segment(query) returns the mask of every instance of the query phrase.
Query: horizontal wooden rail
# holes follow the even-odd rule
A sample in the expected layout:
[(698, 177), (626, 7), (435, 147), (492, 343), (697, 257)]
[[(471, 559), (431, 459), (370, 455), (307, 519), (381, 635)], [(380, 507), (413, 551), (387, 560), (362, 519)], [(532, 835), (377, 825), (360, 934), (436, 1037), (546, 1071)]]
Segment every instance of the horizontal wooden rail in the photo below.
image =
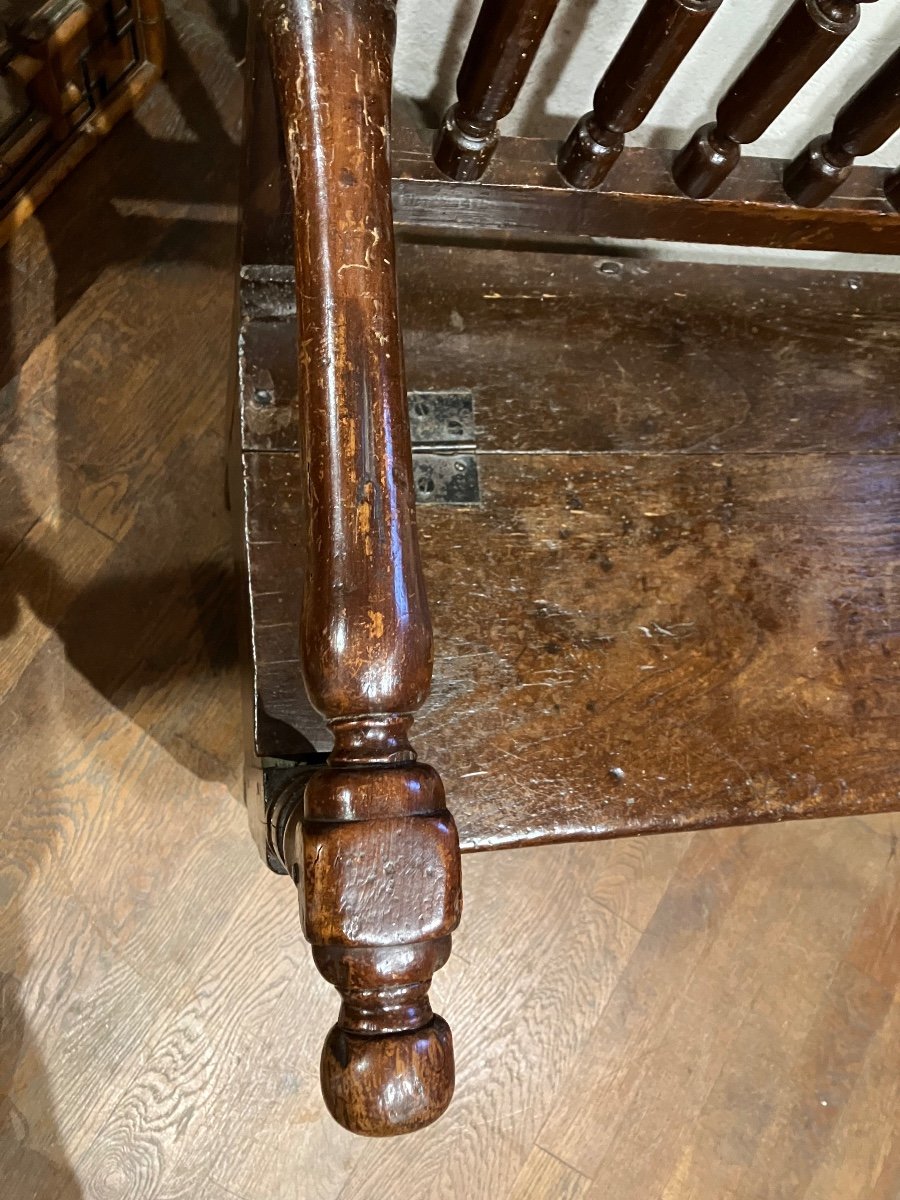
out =
[(567, 186), (554, 165), (559, 143), (544, 139), (503, 139), (488, 174), (478, 183), (464, 184), (448, 181), (431, 161), (429, 134), (405, 128), (394, 150), (394, 209), (396, 226), (424, 230), (505, 232), (618, 239), (636, 239), (881, 254), (900, 254), (900, 219), (884, 197), (885, 169), (859, 167), (839, 194), (815, 209), (799, 208), (786, 197), (781, 180), (784, 164), (779, 160), (747, 157), (711, 200), (694, 200), (683, 195), (671, 178), (671, 151), (640, 148), (626, 149), (616, 169), (613, 188), (579, 192)]

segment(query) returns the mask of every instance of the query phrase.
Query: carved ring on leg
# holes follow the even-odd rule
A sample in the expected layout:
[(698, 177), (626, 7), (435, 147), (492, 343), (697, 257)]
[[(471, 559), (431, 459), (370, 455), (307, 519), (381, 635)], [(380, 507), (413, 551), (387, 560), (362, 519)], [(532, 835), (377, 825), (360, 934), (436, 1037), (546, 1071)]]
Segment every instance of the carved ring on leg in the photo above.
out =
[(424, 764), (412, 763), (402, 767), (326, 768), (312, 776), (305, 789), (303, 811), (298, 804), (282, 826), (278, 852), (298, 887), (303, 925), (318, 971), (338, 990), (343, 1000), (338, 1021), (327, 1036), (321, 1059), (321, 1085), (326, 1104), (335, 1119), (351, 1131), (374, 1137), (409, 1132), (431, 1123), (444, 1111), (452, 1098), (455, 1077), (452, 1037), (447, 1023), (432, 1011), (428, 995), (432, 974), (446, 963), (461, 909), (458, 836), (437, 773)]

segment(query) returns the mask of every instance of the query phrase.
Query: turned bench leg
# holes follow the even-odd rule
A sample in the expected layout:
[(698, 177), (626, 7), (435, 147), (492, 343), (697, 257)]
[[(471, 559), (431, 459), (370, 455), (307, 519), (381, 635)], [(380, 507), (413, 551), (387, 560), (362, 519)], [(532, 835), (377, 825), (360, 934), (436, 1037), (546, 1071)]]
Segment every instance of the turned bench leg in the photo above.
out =
[(327, 765), (306, 784), (302, 807), (285, 820), (279, 851), (299, 888), (303, 923), (318, 968), (343, 996), (339, 1019), (327, 1039), (322, 1058), (322, 1085), (327, 1105), (338, 1121), (355, 1132), (380, 1135), (416, 1129), (440, 1116), (452, 1096), (454, 1073), (450, 1030), (430, 1009), (428, 990), (432, 974), (446, 961), (461, 905), (458, 837), (435, 770), (418, 762), (407, 737), (413, 714), (427, 697), (432, 671), (432, 637), (417, 544), (412, 467), (396, 290), (389, 154), (390, 88), (395, 22), (393, 0), (274, 0), (264, 9), (293, 192), (299, 340), (301, 437), (308, 472), (307, 559), (300, 651), (310, 700), (328, 721), (335, 743)]

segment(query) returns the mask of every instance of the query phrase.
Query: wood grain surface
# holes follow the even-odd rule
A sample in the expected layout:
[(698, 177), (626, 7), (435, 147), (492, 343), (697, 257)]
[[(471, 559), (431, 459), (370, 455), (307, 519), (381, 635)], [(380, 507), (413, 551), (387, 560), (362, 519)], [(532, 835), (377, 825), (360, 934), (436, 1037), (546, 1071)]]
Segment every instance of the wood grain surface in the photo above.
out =
[[(367, 1143), (342, 1131), (320, 1108), (317, 1059), (321, 1033), (333, 1016), (333, 993), (307, 959), (290, 886), (260, 865), (240, 801), (241, 737), (228, 524), (222, 486), (234, 233), (234, 182), (239, 81), (228, 57), (229, 13), (170, 3), (171, 76), (136, 122), (122, 127), (17, 235), (3, 264), (3, 529), (0, 830), (0, 1193), (18, 1200), (312, 1200), (605, 1197), (678, 1200), (894, 1200), (900, 1189), (896, 1120), (900, 1067), (898, 819), (888, 816), (470, 856), (464, 862), (467, 907), (451, 961), (434, 982), (435, 1001), (453, 1023), (459, 1052), (456, 1106), (433, 1128), (390, 1144)], [(110, 201), (96, 237), (101, 179)]]
[[(654, 239), (722, 245), (782, 247), (895, 255), (900, 247), (900, 223), (896, 222), (897, 182), (883, 167), (858, 166), (840, 190), (817, 208), (802, 209), (790, 202), (783, 188), (784, 161), (746, 155), (708, 203), (687, 199), (672, 178), (673, 152), (660, 148), (626, 147), (603, 188), (582, 192), (567, 185), (555, 165), (560, 143), (548, 138), (502, 138), (492, 162), (479, 184), (461, 188), (444, 176), (431, 158), (431, 132), (414, 117), (397, 125), (394, 147), (394, 214), (398, 228), (414, 231), (450, 230), (460, 234), (490, 233), (495, 236), (538, 235), (557, 238)], [(291, 257), (284, 237), (287, 221), (274, 222), (272, 241), (286, 263)], [(276, 206), (277, 188), (274, 174), (270, 186), (272, 203)]]
[[(416, 725), (423, 753), (441, 772), (465, 849), (891, 809), (900, 804), (900, 675), (897, 667), (900, 531), (895, 372), (897, 291), (893, 276), (614, 260), (603, 257), (409, 245), (400, 259), (409, 385), (418, 391), (473, 388), (481, 499), (475, 507), (420, 505), (419, 526), (435, 631), (434, 689)], [(256, 593), (256, 673), (263, 714), (260, 754), (279, 757), (329, 746), (328, 732), (309, 710), (301, 682), (295, 634), (303, 582), (302, 469), (297, 453), (293, 318), (284, 315), (287, 283), (277, 277), (258, 289), (273, 316), (245, 326), (242, 400), (250, 571)]]
[[(475, 185), (460, 187), (446, 177), (433, 160), (433, 131), (423, 125), (421, 112), (410, 101), (395, 96), (393, 151), (393, 206), (397, 228), (412, 233), (474, 234), (563, 241), (588, 238), (674, 241), (731, 246), (780, 247), (895, 255), (900, 247), (900, 225), (895, 218), (899, 206), (897, 177), (880, 167), (858, 166), (839, 190), (816, 208), (800, 208), (784, 192), (784, 161), (745, 155), (709, 201), (699, 202), (685, 197), (672, 177), (673, 151), (660, 148), (626, 147), (604, 186), (589, 192), (568, 186), (555, 164), (561, 144), (546, 138), (502, 138), (483, 178)], [(259, 141), (257, 163), (265, 167), (249, 200), (257, 239), (247, 262), (291, 264), (289, 188), (273, 120), (271, 137)], [(271, 88), (261, 82), (259, 101), (272, 103)]]
[[(428, 1003), (430, 977), (445, 964), (462, 908), (459, 839), (435, 769), (416, 766), (408, 729), (431, 687), (433, 640), (415, 521), (415, 490), (403, 356), (391, 204), (390, 126), (396, 13), (392, 0), (346, 0), (324, 7), (298, 1), (263, 8), (259, 32), (252, 12), (248, 48), (252, 74), (263, 35), (271, 57), (292, 184), (296, 270), (295, 354), (299, 361), (304, 480), (305, 576), (300, 617), (295, 627), (306, 693), (334, 737), (327, 764), (307, 783), (311, 804), (298, 807), (293, 837), (289, 816), (277, 857), (298, 885), (303, 927), (318, 968), (341, 996), (340, 1012), (323, 1050), (321, 1080), (326, 1107), (345, 1128), (359, 1134), (385, 1136), (416, 1131), (440, 1117), (454, 1093), (454, 1063), (451, 1030)], [(240, 533), (246, 528), (245, 483), (233, 492)], [(250, 88), (244, 144), (254, 146), (256, 121)], [(250, 572), (243, 552), (241, 574)]]

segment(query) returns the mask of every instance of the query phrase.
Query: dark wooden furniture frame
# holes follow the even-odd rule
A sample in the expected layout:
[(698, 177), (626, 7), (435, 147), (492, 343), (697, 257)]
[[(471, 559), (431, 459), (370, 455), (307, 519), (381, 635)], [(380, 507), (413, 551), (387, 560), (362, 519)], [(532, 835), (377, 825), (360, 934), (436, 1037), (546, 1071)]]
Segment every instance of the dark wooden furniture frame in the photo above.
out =
[[(249, 609), (244, 624), (250, 664), (248, 809), (261, 850), (272, 868), (293, 876), (316, 966), (342, 995), (341, 1013), (322, 1054), (322, 1087), (330, 1112), (351, 1131), (380, 1135), (416, 1130), (441, 1114), (454, 1091), (453, 1049), (448, 1025), (428, 1005), (430, 977), (446, 962), (461, 909), (459, 839), (437, 770), (418, 761), (409, 730), (429, 691), (434, 648), (417, 533), (416, 488), (397, 293), (395, 233), (556, 240), (593, 237), (888, 253), (900, 251), (897, 178), (878, 168), (851, 166), (900, 126), (897, 55), (847, 104), (833, 128), (788, 164), (742, 155), (822, 64), (851, 38), (861, 15), (855, 0), (795, 0), (704, 125), (677, 154), (626, 145), (698, 38), (727, 20), (728, 0), (649, 0), (597, 87), (592, 107), (564, 143), (499, 138), (498, 122), (510, 111), (555, 9), (555, 0), (485, 0), (458, 79), (458, 98), (434, 138), (413, 125), (397, 131), (391, 156), (392, 0), (263, 3), (250, 31), (247, 155), (231, 486)], [(464, 849), (872, 811), (896, 804), (895, 786), (867, 796), (826, 788), (748, 798), (657, 795), (636, 804), (604, 799), (604, 815), (573, 815), (492, 832), (464, 830)], [(291, 696), (290, 720), (274, 713), (269, 680), (279, 668), (302, 673), (312, 710), (304, 731), (292, 675), (273, 685)], [(303, 591), (299, 656), (267, 638), (291, 637), (291, 592)], [(295, 539), (302, 562), (287, 587), (271, 585)], [(286, 337), (298, 346), (299, 369), (285, 354)], [(567, 509), (584, 508), (573, 482)], [(453, 465), (465, 477), (466, 454)]]
[(165, 54), (164, 12), (160, 0), (50, 0), (26, 19), (12, 24), (0, 44), (0, 74), (21, 87), (28, 103), (11, 128), (0, 131), (0, 246), (27, 219), (65, 176), (98, 144), (163, 74)]

